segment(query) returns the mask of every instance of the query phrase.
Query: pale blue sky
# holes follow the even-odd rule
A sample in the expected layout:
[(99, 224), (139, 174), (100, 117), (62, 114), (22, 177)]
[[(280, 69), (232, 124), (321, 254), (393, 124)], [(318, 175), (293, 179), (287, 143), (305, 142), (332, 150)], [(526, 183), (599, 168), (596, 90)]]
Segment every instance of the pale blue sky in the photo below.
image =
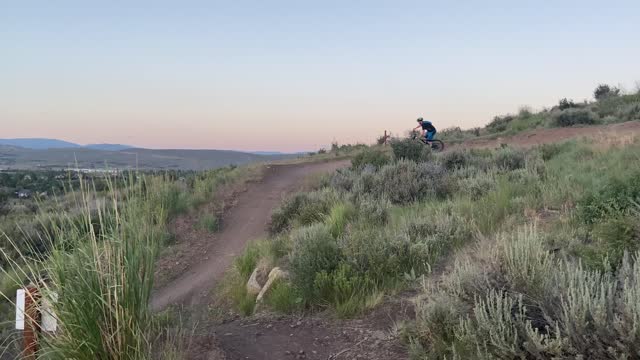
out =
[(226, 148), (250, 150), (311, 150), (332, 142), (371, 142), (386, 129), (398, 133), (413, 126), (418, 115), (432, 120), (440, 128), (451, 126), (471, 127), (486, 124), (494, 115), (515, 111), (524, 104), (537, 108), (556, 103), (560, 98), (587, 99), (598, 82), (633, 88), (640, 77), (640, 1), (539, 1), (535, 2), (493, 1), (434, 2), (430, 1), (172, 1), (1, 1), (0, 7), (0, 137), (54, 137), (83, 143), (116, 142), (152, 147), (193, 148)]

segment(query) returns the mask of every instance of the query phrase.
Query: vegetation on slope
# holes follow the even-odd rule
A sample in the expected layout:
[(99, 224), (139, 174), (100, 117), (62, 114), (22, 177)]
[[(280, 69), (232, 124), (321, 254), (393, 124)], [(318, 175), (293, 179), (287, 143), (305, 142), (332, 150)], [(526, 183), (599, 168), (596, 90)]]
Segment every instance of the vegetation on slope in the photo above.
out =
[(478, 128), (467, 130), (463, 130), (458, 127), (450, 128), (442, 130), (439, 135), (444, 141), (452, 143), (476, 138), (504, 136), (513, 135), (523, 131), (539, 128), (562, 127), (581, 125), (599, 125), (616, 123), (635, 120), (640, 120), (640, 92), (629, 94), (623, 94), (619, 89), (606, 85), (599, 85), (594, 91), (594, 102), (576, 102), (565, 98), (561, 99), (556, 106), (536, 112), (526, 107), (522, 108), (517, 114), (509, 114), (495, 117), (483, 128)]
[(252, 245), (238, 261), (235, 297), (246, 314), (253, 311), (253, 298), (242, 291), (254, 266), (263, 262), (289, 270), (291, 279), (280, 282), (264, 302), (274, 310), (288, 312), (327, 307), (342, 316), (352, 316), (377, 304), (384, 295), (415, 284), (415, 280), (437, 268), (453, 254), (452, 271), (444, 273), (442, 283), (424, 282), (424, 291), (417, 304), (417, 320), (405, 330), (414, 358), (472, 358), (637, 357), (640, 281), (638, 257), (640, 234), (640, 143), (608, 148), (590, 141), (573, 141), (530, 149), (460, 150), (418, 157), (418, 161), (408, 160), (415, 152), (410, 143), (395, 145), (393, 159), (375, 147), (353, 160), (353, 166), (322, 180), (316, 191), (291, 195), (273, 215), (271, 238)]
[[(52, 358), (97, 358), (136, 359), (149, 358), (155, 341), (162, 330), (156, 323), (149, 310), (149, 298), (152, 286), (156, 256), (162, 245), (171, 238), (166, 226), (171, 217), (212, 200), (216, 191), (225, 184), (245, 180), (260, 169), (253, 167), (228, 167), (198, 174), (188, 178), (176, 179), (166, 176), (147, 176), (132, 174), (125, 179), (109, 180), (105, 191), (98, 191), (89, 181), (80, 181), (80, 188), (66, 193), (63, 197), (40, 204), (40, 213), (32, 219), (24, 219), (21, 228), (27, 231), (2, 235), (2, 272), (0, 293), (4, 299), (0, 304), (3, 316), (4, 338), (0, 353), (9, 356), (17, 351), (11, 336), (13, 299), (16, 288), (30, 282), (35, 284), (46, 297), (55, 292), (59, 299), (53, 306), (61, 329), (55, 336), (42, 336), (43, 353)], [(215, 231), (216, 219), (203, 219), (203, 226)]]

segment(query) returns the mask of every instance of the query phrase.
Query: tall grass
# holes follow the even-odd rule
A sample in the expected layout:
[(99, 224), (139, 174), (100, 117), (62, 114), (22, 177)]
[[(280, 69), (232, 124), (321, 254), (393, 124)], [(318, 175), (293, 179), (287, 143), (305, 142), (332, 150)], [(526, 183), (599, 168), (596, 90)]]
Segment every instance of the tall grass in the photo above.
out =
[(78, 205), (78, 213), (48, 214), (49, 230), (42, 241), (48, 245), (48, 253), (34, 258), (21, 251), (18, 259), (11, 259), (12, 272), (4, 272), (16, 284), (22, 284), (25, 279), (35, 284), (44, 297), (51, 298), (57, 293), (57, 301), (53, 302), (53, 309), (58, 321), (59, 330), (55, 334), (43, 333), (41, 355), (54, 359), (108, 359), (142, 359), (150, 357), (153, 334), (153, 319), (148, 306), (153, 283), (154, 263), (161, 240), (166, 237), (165, 225), (171, 209), (176, 207), (173, 187), (161, 178), (141, 179), (117, 187), (109, 183), (110, 190), (105, 198), (96, 198), (92, 185), (84, 181), (73, 195)]

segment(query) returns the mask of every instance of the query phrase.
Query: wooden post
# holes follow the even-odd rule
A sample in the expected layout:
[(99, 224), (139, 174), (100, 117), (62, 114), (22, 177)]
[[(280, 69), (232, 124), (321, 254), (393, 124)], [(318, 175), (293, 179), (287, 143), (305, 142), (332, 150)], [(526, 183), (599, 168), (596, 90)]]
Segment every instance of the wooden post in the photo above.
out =
[(25, 295), (25, 314), (23, 336), (24, 345), (23, 358), (28, 360), (32, 360), (36, 359), (36, 355), (38, 342), (38, 335), (40, 327), (40, 315), (38, 307), (38, 303), (40, 299), (40, 295), (37, 288), (32, 283), (26, 288)]

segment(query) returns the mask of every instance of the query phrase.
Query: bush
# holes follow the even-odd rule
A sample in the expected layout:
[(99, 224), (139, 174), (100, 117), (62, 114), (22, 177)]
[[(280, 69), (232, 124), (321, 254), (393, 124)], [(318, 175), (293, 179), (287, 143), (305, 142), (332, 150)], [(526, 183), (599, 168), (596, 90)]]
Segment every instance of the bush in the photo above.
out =
[(597, 124), (599, 120), (597, 115), (591, 111), (586, 109), (568, 109), (558, 112), (553, 118), (553, 122), (555, 126), (566, 127), (583, 124), (586, 125), (590, 125)]
[(355, 314), (364, 308), (368, 293), (375, 292), (375, 284), (369, 279), (367, 275), (361, 275), (354, 272), (348, 264), (344, 263), (340, 263), (334, 271), (322, 271), (317, 274), (313, 285), (316, 291), (316, 299), (319, 303), (332, 304), (340, 316), (347, 317)]
[(509, 171), (524, 168), (525, 166), (525, 151), (507, 147), (497, 150), (494, 154), (494, 162), (497, 167), (502, 170), (507, 170)]
[(423, 162), (428, 161), (431, 157), (431, 152), (430, 148), (418, 140), (406, 139), (392, 139), (390, 143), (393, 151), (394, 157), (398, 160), (408, 160), (416, 162)]
[(246, 282), (249, 278), (256, 267), (259, 259), (260, 259), (260, 251), (257, 243), (250, 243), (247, 247), (242, 254), (235, 259), (235, 266), (239, 273), (242, 279)]
[(620, 89), (604, 84), (600, 84), (594, 91), (594, 98), (597, 100), (601, 100), (606, 99), (610, 97), (614, 97), (619, 95), (620, 91)]
[(501, 116), (495, 116), (493, 120), (486, 126), (487, 130), (492, 133), (496, 133), (505, 131), (510, 123), (515, 119), (512, 115)]
[(324, 189), (307, 193), (299, 193), (285, 200), (272, 214), (270, 226), (270, 233), (276, 234), (284, 231), (290, 229), (293, 224), (307, 225), (323, 221), (328, 214), (333, 205), (339, 201), (337, 193), (333, 189), (326, 188)]
[(640, 171), (637, 170), (620, 177), (613, 177), (603, 184), (587, 193), (579, 200), (577, 206), (579, 218), (586, 224), (594, 224), (604, 219), (626, 214), (629, 210), (634, 208), (635, 204), (640, 201)]
[(497, 185), (496, 181), (491, 174), (484, 173), (480, 173), (472, 177), (467, 178), (460, 180), (459, 187), (463, 193), (467, 194), (472, 200), (477, 200), (489, 192), (495, 189)]
[(379, 172), (374, 175), (362, 175), (360, 181), (361, 185), (356, 187), (353, 191), (358, 191), (357, 196), (368, 194), (378, 197), (383, 197), (389, 199), (392, 203), (399, 204), (404, 204), (429, 197), (447, 197), (451, 192), (451, 186), (448, 180), (448, 177), (443, 168), (433, 163), (428, 163), (416, 164), (415, 162), (402, 160), (396, 163), (384, 166)]
[(358, 207), (358, 212), (360, 219), (371, 226), (375, 226), (386, 225), (390, 219), (390, 212), (391, 204), (389, 200), (385, 198), (376, 199), (371, 196), (365, 196), (359, 200)]
[(337, 239), (337, 238), (341, 237), (349, 220), (351, 220), (355, 215), (355, 209), (352, 203), (339, 203), (334, 205), (326, 219), (325, 223), (329, 226), (329, 229), (332, 236)]
[(420, 344), (429, 358), (537, 358), (634, 358), (640, 349), (638, 345), (640, 334), (637, 330), (640, 312), (640, 252), (633, 259), (625, 254), (616, 274), (585, 270), (579, 263), (557, 260), (544, 248), (541, 237), (532, 228), (513, 236), (500, 238), (493, 249), (480, 249), (463, 261), (456, 261), (453, 271), (442, 280), (442, 287), (426, 288), (432, 295), (417, 305), (417, 326)]
[(637, 224), (638, 219), (631, 216), (618, 215), (614, 217), (605, 219), (600, 223), (596, 224), (593, 229), (593, 237), (595, 241), (591, 246), (597, 257), (595, 260), (600, 263), (609, 262), (615, 267), (618, 267), (622, 260), (625, 252), (634, 252), (639, 249), (640, 241), (640, 229)]
[(391, 160), (390, 156), (384, 151), (380, 149), (368, 148), (355, 155), (351, 161), (353, 169), (362, 169), (365, 165), (369, 164), (374, 166), (375, 168), (379, 168), (389, 163)]
[(353, 189), (354, 184), (358, 176), (353, 170), (349, 169), (338, 169), (331, 178), (330, 183), (332, 188), (344, 191), (349, 192)]
[(558, 109), (563, 110), (570, 109), (568, 108), (573, 108), (577, 107), (573, 100), (567, 100), (567, 98), (564, 98), (560, 100), (558, 105)]
[(340, 242), (341, 248), (345, 257), (352, 266), (353, 270), (361, 274), (368, 274), (374, 282), (383, 283), (391, 279), (397, 279), (407, 272), (411, 270), (409, 246), (407, 239), (383, 231), (379, 228), (369, 226), (362, 224), (356, 228), (350, 230), (347, 234)]
[(544, 161), (548, 161), (560, 154), (567, 151), (575, 146), (575, 142), (568, 141), (570, 142), (556, 143), (541, 144), (538, 148)]
[(422, 273), (428, 269), (436, 261), (453, 249), (460, 246), (470, 240), (472, 235), (469, 222), (461, 216), (442, 213), (438, 213), (428, 217), (421, 217), (409, 220), (404, 226), (403, 233), (408, 239), (411, 244), (410, 253), (412, 266), (417, 273)]
[(199, 229), (206, 230), (210, 232), (215, 232), (219, 230), (219, 223), (218, 218), (213, 215), (205, 215), (201, 217), (200, 218), (195, 226)]
[(294, 287), (285, 281), (281, 280), (277, 280), (272, 286), (265, 299), (265, 302), (273, 309), (282, 313), (290, 313), (301, 310), (303, 303), (302, 299)]
[(640, 102), (635, 102), (626, 105), (618, 109), (616, 113), (617, 117), (618, 117), (627, 121), (637, 120), (640, 119)]
[(329, 273), (336, 269), (342, 258), (342, 254), (338, 246), (336, 241), (331, 234), (328, 227), (323, 224), (315, 224), (310, 226), (300, 228), (291, 234), (293, 248), (289, 257), (293, 285), (299, 290), (302, 297), (308, 302), (313, 300), (316, 294), (314, 283), (317, 274), (323, 271)]
[(433, 297), (424, 302), (423, 306), (418, 307), (416, 313), (416, 318), (417, 328), (421, 336), (421, 340), (431, 349), (426, 358), (436, 358), (444, 356), (451, 357), (450, 344), (456, 342), (456, 327), (460, 320), (467, 312), (466, 306), (457, 298), (444, 293), (438, 293)]
[(440, 163), (445, 169), (449, 170), (453, 170), (462, 168), (466, 166), (469, 162), (469, 157), (468, 153), (462, 150), (455, 150), (444, 153), (440, 157)]

